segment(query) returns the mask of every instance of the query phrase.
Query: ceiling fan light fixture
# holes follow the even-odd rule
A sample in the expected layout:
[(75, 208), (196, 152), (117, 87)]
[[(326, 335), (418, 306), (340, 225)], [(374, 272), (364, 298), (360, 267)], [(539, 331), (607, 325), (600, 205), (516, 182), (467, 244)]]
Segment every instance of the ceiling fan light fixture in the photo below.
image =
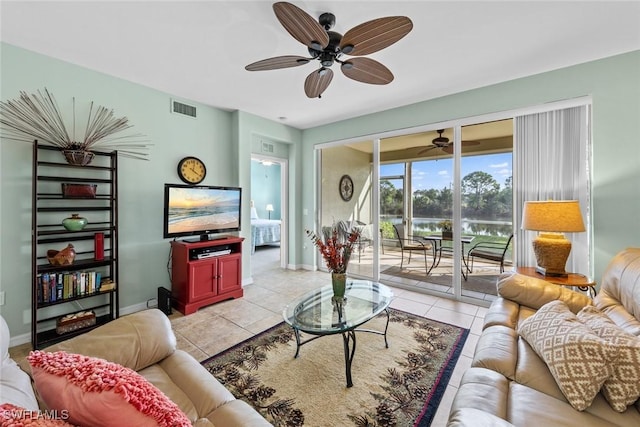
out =
[(316, 51), (321, 51), (323, 50), (323, 46), (320, 42), (313, 40), (310, 44), (311, 49), (315, 50)]
[(323, 67), (330, 67), (334, 64), (335, 56), (328, 52), (323, 52), (320, 56), (320, 62)]
[[(403, 16), (392, 16), (380, 18), (365, 22), (352, 28), (343, 34), (329, 30), (335, 26), (336, 18), (334, 14), (327, 12), (321, 14), (317, 20), (303, 10), (293, 4), (283, 1), (277, 1), (272, 6), (277, 19), (292, 37), (307, 47), (310, 57), (306, 58), (295, 55), (286, 55), (269, 58), (252, 63), (244, 67), (249, 71), (260, 71), (294, 67), (306, 64), (313, 60), (320, 61), (320, 70), (314, 70), (305, 81), (305, 94), (310, 98), (319, 98), (332, 80), (333, 72), (330, 67), (336, 62), (340, 63), (343, 74), (352, 80), (375, 85), (389, 84), (394, 78), (392, 72), (382, 64), (372, 59), (361, 56), (374, 53), (395, 43), (409, 33), (413, 27), (411, 20)], [(346, 62), (339, 60), (343, 54), (357, 56)]]
[(316, 50), (309, 47), (308, 50), (309, 54), (311, 55), (313, 59), (318, 58), (322, 52), (323, 51)]
[(326, 30), (330, 30), (335, 25), (336, 19), (335, 15), (331, 13), (327, 12), (320, 14), (318, 21), (321, 26)]
[(342, 47), (341, 52), (345, 54), (350, 54), (354, 49), (354, 45), (350, 44), (347, 45)]
[(327, 31), (327, 33), (329, 37), (329, 43), (325, 48), (326, 51), (335, 52), (339, 52), (340, 50), (339, 46), (343, 36), (341, 34), (334, 31)]
[(442, 134), (443, 134), (445, 130), (443, 129), (438, 129), (436, 132), (440, 135), (432, 140), (432, 144), (433, 144), (439, 147), (443, 147), (447, 145), (450, 141), (449, 138), (443, 136)]

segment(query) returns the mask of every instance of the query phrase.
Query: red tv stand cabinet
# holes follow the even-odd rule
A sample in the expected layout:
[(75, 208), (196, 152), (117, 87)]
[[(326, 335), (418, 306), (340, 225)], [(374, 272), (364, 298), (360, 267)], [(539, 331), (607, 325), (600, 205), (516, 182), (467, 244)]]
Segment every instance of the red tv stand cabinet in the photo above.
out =
[[(175, 240), (171, 242), (172, 252), (172, 294), (173, 306), (179, 311), (186, 315), (193, 313), (202, 307), (231, 298), (239, 298), (243, 296), (243, 291), (241, 283), (241, 273), (242, 243), (245, 238), (237, 237), (230, 237), (222, 239), (192, 242)], [(198, 254), (212, 254), (216, 255), (198, 259)], [(229, 251), (228, 253), (214, 254), (218, 251)]]

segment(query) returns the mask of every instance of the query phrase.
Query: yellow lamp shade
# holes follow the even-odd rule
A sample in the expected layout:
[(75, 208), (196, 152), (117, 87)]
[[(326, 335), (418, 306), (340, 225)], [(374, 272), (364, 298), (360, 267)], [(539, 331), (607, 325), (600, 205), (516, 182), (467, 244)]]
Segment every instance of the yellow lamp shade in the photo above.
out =
[(578, 201), (574, 200), (564, 201), (527, 201), (524, 205), (522, 224), (522, 228), (526, 230), (530, 230), (550, 232), (583, 232), (585, 229)]
[(533, 247), (536, 258), (538, 272), (544, 275), (557, 276), (563, 276), (567, 274), (565, 270), (566, 262), (571, 250), (571, 242), (564, 237), (563, 232), (583, 232), (585, 229), (578, 201), (574, 200), (566, 201), (531, 201), (525, 202), (523, 211), (522, 224), (523, 229), (543, 232), (533, 241)]

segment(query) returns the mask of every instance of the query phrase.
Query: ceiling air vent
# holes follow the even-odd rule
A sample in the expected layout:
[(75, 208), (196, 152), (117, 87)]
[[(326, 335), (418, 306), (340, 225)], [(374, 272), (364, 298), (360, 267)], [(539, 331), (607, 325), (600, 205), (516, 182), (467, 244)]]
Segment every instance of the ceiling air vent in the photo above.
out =
[(274, 151), (274, 145), (263, 141), (262, 144), (262, 152), (271, 153), (275, 152)]
[(189, 105), (173, 100), (172, 101), (172, 112), (178, 114), (180, 114), (196, 118), (196, 107)]

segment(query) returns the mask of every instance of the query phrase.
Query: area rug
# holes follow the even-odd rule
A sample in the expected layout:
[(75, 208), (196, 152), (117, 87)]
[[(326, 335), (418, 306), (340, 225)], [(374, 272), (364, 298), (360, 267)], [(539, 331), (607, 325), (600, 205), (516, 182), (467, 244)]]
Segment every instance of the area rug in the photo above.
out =
[[(245, 400), (275, 426), (320, 426), (324, 427), (367, 426), (429, 426), (441, 400), (469, 332), (465, 329), (396, 310), (390, 309), (390, 321), (387, 335), (390, 348), (385, 348), (384, 338), (380, 335), (356, 331), (356, 348), (352, 366), (353, 388), (346, 387), (343, 341), (341, 335), (324, 336), (301, 346), (299, 358), (294, 358), (296, 343), (292, 328), (284, 322), (202, 362), (203, 366), (233, 393), (237, 398)], [(384, 330), (387, 315), (383, 313), (364, 325), (367, 329)]]
[[(406, 268), (406, 266), (401, 269), (399, 266), (393, 266), (381, 271), (381, 274), (385, 274), (398, 277), (448, 286), (451, 286), (453, 278), (451, 266), (442, 266), (441, 262), (441, 266), (434, 268), (428, 276), (425, 273), (424, 267), (419, 268), (415, 267)], [(492, 268), (474, 267), (474, 272), (468, 275), (468, 280), (462, 280), (462, 289), (492, 295), (497, 295), (496, 281), (499, 276), (497, 268)]]

